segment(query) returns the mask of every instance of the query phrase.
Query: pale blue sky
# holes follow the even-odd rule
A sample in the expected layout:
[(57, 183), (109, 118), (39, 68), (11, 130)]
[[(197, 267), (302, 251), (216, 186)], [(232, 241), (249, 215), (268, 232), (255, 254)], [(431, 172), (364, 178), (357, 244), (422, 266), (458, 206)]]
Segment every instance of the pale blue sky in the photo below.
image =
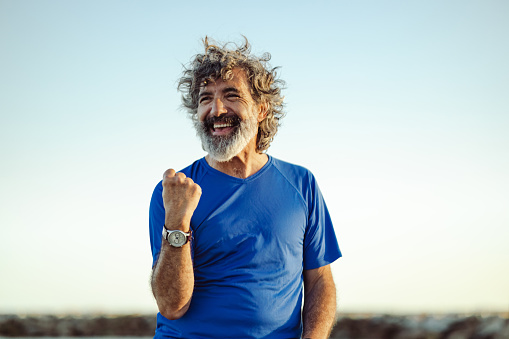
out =
[(183, 65), (202, 48), (200, 40), (207, 34), (221, 41), (241, 41), (241, 33), (251, 41), (255, 54), (270, 52), (287, 86), (285, 91), (288, 113), (269, 153), (276, 157), (306, 166), (315, 173), (331, 212), (344, 257), (332, 266), (339, 292), (340, 311), (407, 312), (471, 312), (483, 310), (509, 311), (509, 152), (509, 20), (508, 1), (320, 1), (308, 2), (262, 1), (246, 3), (198, 1), (177, 3), (168, 1), (0, 1), (0, 275), (0, 312), (156, 312), (148, 284), (151, 262), (148, 234), (148, 204), (153, 188), (168, 167), (181, 169), (204, 154), (180, 103), (175, 84)]

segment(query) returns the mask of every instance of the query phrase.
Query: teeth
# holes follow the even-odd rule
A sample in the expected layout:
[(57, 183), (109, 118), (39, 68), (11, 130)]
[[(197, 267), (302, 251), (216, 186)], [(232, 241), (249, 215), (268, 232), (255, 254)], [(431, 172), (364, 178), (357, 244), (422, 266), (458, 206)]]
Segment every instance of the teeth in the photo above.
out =
[(224, 123), (222, 124), (214, 124), (214, 128), (219, 128), (230, 127), (233, 125), (231, 124)]

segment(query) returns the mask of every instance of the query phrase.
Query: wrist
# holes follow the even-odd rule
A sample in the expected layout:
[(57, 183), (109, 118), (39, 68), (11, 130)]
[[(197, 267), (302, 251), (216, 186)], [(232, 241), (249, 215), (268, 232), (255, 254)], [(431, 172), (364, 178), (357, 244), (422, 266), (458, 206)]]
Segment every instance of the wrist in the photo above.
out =
[(179, 248), (185, 245), (190, 241), (191, 237), (191, 232), (184, 232), (180, 230), (170, 230), (163, 226), (162, 235), (163, 239), (172, 246), (175, 247)]
[(190, 220), (181, 220), (183, 219), (178, 220), (170, 217), (166, 218), (165, 217), (165, 222), (164, 227), (168, 230), (179, 230), (187, 233), (188, 232), (190, 231)]

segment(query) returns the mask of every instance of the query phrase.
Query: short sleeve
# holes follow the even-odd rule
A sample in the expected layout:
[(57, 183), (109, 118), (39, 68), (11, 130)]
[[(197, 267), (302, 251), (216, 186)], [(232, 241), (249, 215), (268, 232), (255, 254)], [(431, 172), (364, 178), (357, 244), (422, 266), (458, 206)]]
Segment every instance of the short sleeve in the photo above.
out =
[(314, 177), (310, 174), (309, 188), (307, 191), (308, 215), (308, 223), (305, 234), (304, 243), (304, 269), (306, 270), (319, 268), (330, 264), (342, 256), (337, 240), (330, 215), (320, 190)]
[(155, 188), (153, 192), (150, 204), (149, 213), (149, 231), (151, 248), (153, 260), (152, 267), (154, 267), (156, 263), (161, 247), (162, 236), (162, 232), (164, 224), (165, 214), (164, 206), (162, 196), (162, 180)]

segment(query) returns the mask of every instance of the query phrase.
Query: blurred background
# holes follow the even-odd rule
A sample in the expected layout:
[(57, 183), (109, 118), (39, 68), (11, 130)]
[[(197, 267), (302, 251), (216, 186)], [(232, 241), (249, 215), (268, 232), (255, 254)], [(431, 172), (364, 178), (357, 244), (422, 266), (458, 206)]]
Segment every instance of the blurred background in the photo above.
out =
[(259, 1), (255, 2), (203, 1), (56, 1), (0, 0), (0, 313), (77, 313), (154, 314), (157, 310), (149, 285), (151, 258), (148, 230), (148, 208), (152, 191), (168, 167), (180, 169), (205, 155), (186, 115), (181, 109), (176, 82), (192, 55), (202, 51), (201, 39), (207, 35), (217, 40), (241, 43), (244, 34), (252, 44), (254, 54), (272, 53), (272, 66), (282, 66), (279, 73), (286, 82), (286, 118), (268, 154), (307, 167), (315, 174), (331, 212), (343, 257), (332, 266), (339, 293), (339, 312), (419, 313), (470, 312), (509, 312), (509, 42), (509, 2), (501, 0), (357, 1)]

